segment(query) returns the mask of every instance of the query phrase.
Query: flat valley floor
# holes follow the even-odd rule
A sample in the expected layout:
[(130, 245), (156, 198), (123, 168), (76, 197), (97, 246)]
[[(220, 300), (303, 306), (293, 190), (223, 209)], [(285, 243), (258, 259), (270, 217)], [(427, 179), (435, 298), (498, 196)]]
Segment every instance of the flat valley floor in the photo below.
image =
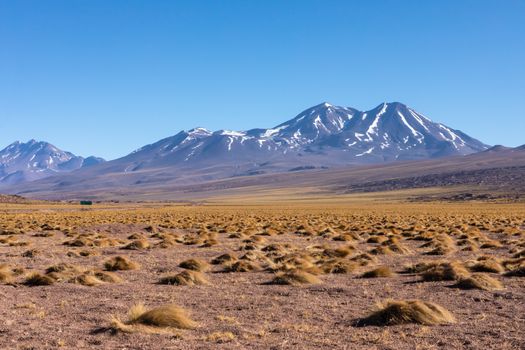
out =
[[(392, 349), (525, 349), (525, 205), (497, 203), (386, 203), (369, 201), (364, 203), (249, 205), (98, 204), (86, 207), (67, 204), (0, 204), (0, 349), (11, 349)], [(372, 322), (367, 317), (391, 301), (412, 301), (432, 302), (447, 310), (453, 318), (443, 322), (418, 323), (412, 319), (399, 320), (394, 317)], [(173, 304), (185, 310), (190, 329), (159, 326), (150, 321), (141, 323), (127, 313), (138, 303), (146, 310)]]

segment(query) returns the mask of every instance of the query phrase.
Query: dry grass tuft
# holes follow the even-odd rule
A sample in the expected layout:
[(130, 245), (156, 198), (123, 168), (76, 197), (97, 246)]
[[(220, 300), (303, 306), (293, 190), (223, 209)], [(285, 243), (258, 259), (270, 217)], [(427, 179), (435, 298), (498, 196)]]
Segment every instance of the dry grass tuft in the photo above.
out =
[(65, 263), (58, 263), (60, 264), (53, 265), (47, 268), (45, 271), (46, 274), (73, 274), (81, 272), (82, 270), (80, 267), (73, 265)]
[(309, 284), (318, 284), (322, 281), (316, 276), (308, 272), (300, 270), (293, 270), (286, 272), (282, 273), (278, 273), (268, 284), (284, 285), (291, 285), (295, 286)]
[(126, 257), (122, 256), (117, 256), (107, 260), (104, 264), (105, 269), (109, 271), (127, 270), (131, 270), (138, 269), (139, 265)]
[(14, 275), (11, 268), (9, 266), (5, 265), (0, 265), (0, 283), (12, 283), (14, 278), (13, 279)]
[(179, 267), (190, 270), (202, 272), (207, 270), (209, 266), (207, 263), (202, 260), (198, 259), (189, 259), (184, 261), (179, 264)]
[(423, 281), (447, 281), (456, 280), (467, 277), (470, 275), (469, 271), (459, 262), (442, 262), (430, 267), (422, 273), (422, 277)]
[(354, 271), (359, 267), (358, 263), (352, 261), (348, 261), (340, 259), (333, 259), (322, 262), (320, 267), (324, 273), (343, 274), (350, 273)]
[(240, 260), (232, 264), (229, 264), (225, 266), (223, 271), (226, 272), (249, 272), (258, 271), (262, 268), (256, 262), (244, 260)]
[(220, 344), (229, 342), (235, 339), (235, 335), (233, 333), (229, 332), (215, 332), (213, 333), (208, 335), (205, 339), (207, 341), (218, 343)]
[(500, 273), (504, 272), (506, 270), (505, 269), (500, 262), (495, 259), (491, 258), (487, 259), (484, 259), (480, 260), (473, 264), (470, 268), (471, 271), (478, 272)]
[(25, 278), (24, 284), (28, 286), (46, 286), (54, 284), (57, 281), (51, 277), (47, 275), (43, 275), (39, 273), (32, 273)]
[(78, 284), (86, 286), (97, 286), (105, 283), (101, 280), (96, 277), (96, 276), (88, 274), (84, 274), (76, 276), (69, 280), (70, 283)]
[(115, 273), (113, 272), (101, 271), (97, 270), (92, 272), (95, 277), (101, 281), (108, 283), (122, 283), (124, 280), (119, 276)]
[(387, 326), (411, 323), (430, 325), (452, 323), (456, 322), (454, 317), (449, 311), (434, 303), (417, 300), (410, 300), (406, 301), (389, 301), (378, 305), (378, 310), (372, 313), (365, 318), (358, 320), (356, 326)]
[(205, 285), (209, 283), (203, 274), (197, 271), (187, 270), (175, 275), (163, 277), (159, 281), (160, 284), (179, 285)]
[(494, 278), (485, 274), (481, 273), (475, 273), (470, 276), (465, 278), (460, 279), (454, 286), (463, 289), (477, 289), (489, 291), (498, 290), (502, 290), (503, 286), (501, 282)]
[(146, 333), (161, 333), (172, 332), (176, 329), (193, 329), (198, 325), (190, 318), (185, 310), (175, 305), (167, 305), (148, 310), (141, 304), (137, 304), (130, 309), (128, 313), (128, 321), (122, 321), (115, 317), (112, 318), (110, 328), (115, 331), (119, 331), (127, 333), (133, 333), (137, 332)]
[(211, 264), (216, 265), (220, 265), (226, 263), (231, 263), (237, 260), (237, 259), (235, 256), (235, 255), (229, 253), (225, 253), (211, 260)]
[(390, 267), (386, 266), (382, 266), (375, 269), (366, 272), (361, 275), (362, 278), (369, 278), (388, 277), (392, 277), (396, 275), (395, 272), (390, 269)]
[(525, 277), (525, 264), (522, 265), (517, 267), (505, 273), (505, 276), (512, 277)]
[(147, 240), (143, 239), (139, 239), (135, 240), (123, 247), (123, 249), (134, 250), (148, 249), (150, 246), (149, 242)]

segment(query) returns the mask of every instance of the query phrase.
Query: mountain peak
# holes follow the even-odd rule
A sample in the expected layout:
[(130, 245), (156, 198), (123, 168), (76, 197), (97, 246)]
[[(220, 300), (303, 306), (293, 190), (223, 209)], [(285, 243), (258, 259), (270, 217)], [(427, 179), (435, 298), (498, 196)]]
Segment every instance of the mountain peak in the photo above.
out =
[[(287, 171), (292, 168), (331, 167), (388, 162), (399, 160), (416, 160), (474, 153), (488, 149), (486, 145), (460, 131), (432, 121), (415, 110), (400, 102), (384, 102), (367, 112), (348, 107), (335, 106), (326, 101), (303, 111), (291, 119), (273, 128), (238, 131), (223, 129), (213, 132), (201, 127), (181, 132), (140, 148), (125, 157), (112, 161), (106, 166), (89, 168), (93, 172), (113, 171), (125, 173), (148, 169), (171, 169), (180, 177), (192, 173), (201, 175), (210, 170), (209, 179), (253, 173)], [(60, 150), (53, 146), (22, 146), (18, 144), (0, 151), (0, 183), (8, 176), (8, 181), (13, 181), (14, 173), (24, 173), (22, 180), (33, 179), (96, 164), (99, 160), (92, 157), (85, 159)]]
[(190, 129), (187, 133), (191, 135), (211, 135), (212, 133), (211, 131), (205, 128), (201, 127), (195, 127), (197, 128)]
[[(84, 162), (84, 158), (62, 150), (47, 142), (31, 139), (25, 142), (16, 141), (0, 151), (0, 183), (12, 184), (15, 183), (35, 180), (62, 172), (68, 172), (80, 168)], [(102, 159), (94, 157), (88, 160), (89, 165), (104, 161)]]

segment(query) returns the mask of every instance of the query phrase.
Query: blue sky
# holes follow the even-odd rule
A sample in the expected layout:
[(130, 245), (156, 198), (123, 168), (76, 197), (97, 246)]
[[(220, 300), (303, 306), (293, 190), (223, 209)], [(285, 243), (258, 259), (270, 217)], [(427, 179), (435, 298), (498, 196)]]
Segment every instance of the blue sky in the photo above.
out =
[(122, 156), (139, 147), (196, 126), (239, 130), (257, 127), (272, 127), (293, 117), (304, 109), (324, 101), (365, 110), (370, 109), (384, 101), (404, 102), (432, 119), (461, 130), (487, 143), (515, 146), (525, 143), (525, 0), (453, 0), (397, 1), (275, 0), (143, 1), (123, 0), (0, 0), (0, 148), (16, 140), (46, 140), (63, 149), (85, 156), (93, 154), (111, 159)]

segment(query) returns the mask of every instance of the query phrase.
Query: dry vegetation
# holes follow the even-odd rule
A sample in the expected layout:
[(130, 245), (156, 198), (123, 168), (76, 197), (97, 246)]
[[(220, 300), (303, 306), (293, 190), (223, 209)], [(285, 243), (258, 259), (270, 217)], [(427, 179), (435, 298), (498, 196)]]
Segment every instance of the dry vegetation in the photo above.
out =
[(0, 343), (15, 347), (53, 348), (59, 345), (71, 348), (88, 348), (98, 346), (105, 348), (270, 348), (433, 348), (440, 343), (453, 348), (525, 348), (525, 206), (518, 204), (381, 204), (364, 202), (357, 205), (310, 205), (252, 206), (100, 205), (87, 210), (70, 205), (4, 204), (0, 226), (0, 293), (2, 297)]

